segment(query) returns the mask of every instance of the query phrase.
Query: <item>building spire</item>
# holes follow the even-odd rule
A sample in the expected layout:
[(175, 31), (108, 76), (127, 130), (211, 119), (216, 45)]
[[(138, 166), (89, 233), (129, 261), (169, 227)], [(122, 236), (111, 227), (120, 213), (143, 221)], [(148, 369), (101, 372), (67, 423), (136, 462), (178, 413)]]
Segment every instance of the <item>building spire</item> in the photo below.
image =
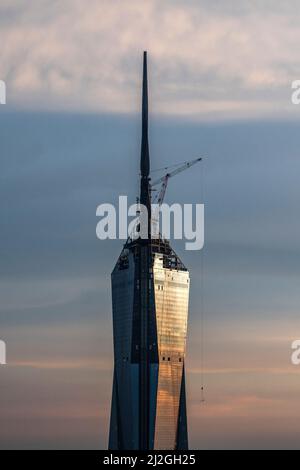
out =
[(143, 56), (143, 75), (142, 98), (142, 131), (141, 154), (141, 176), (148, 178), (149, 174), (150, 167), (149, 158), (148, 130), (148, 94), (147, 71), (147, 53), (148, 52), (144, 51)]
[(148, 94), (147, 71), (147, 53), (148, 52), (144, 51), (143, 56), (143, 74), (142, 97), (142, 130), (141, 149), (140, 172), (141, 176), (140, 195), (140, 203), (147, 208), (148, 230), (148, 240), (150, 240), (151, 220), (151, 205), (150, 186), (149, 182), (150, 164), (149, 150), (148, 135)]

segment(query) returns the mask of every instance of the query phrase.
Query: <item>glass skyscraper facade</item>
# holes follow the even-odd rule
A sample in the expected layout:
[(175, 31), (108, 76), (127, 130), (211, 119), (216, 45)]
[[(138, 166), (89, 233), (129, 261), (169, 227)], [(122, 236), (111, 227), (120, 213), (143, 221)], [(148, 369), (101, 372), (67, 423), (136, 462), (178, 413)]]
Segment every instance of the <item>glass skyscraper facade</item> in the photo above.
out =
[[(149, 235), (147, 240), (139, 238), (127, 241), (112, 273), (112, 293), (114, 348), (114, 373), (109, 443), (110, 450), (148, 450), (157, 449), (176, 450), (188, 448), (185, 385), (185, 360), (190, 277), (188, 271), (167, 241), (161, 237), (154, 239)], [(149, 172), (148, 121), (147, 70), (146, 53), (144, 53), (143, 86), (143, 122), (141, 160), (141, 203), (148, 208), (149, 226), (151, 226), (151, 198)]]
[[(180, 401), (181, 390), (184, 386), (184, 362), (186, 346), (189, 288), (189, 274), (187, 270), (164, 267), (164, 257), (157, 252), (154, 257), (153, 269), (157, 334), (159, 363), (157, 382), (157, 394), (155, 416), (155, 430), (154, 449), (173, 449), (177, 448), (178, 432), (178, 426), (183, 418), (181, 408), (186, 405)], [(187, 422), (183, 422), (184, 428)]]

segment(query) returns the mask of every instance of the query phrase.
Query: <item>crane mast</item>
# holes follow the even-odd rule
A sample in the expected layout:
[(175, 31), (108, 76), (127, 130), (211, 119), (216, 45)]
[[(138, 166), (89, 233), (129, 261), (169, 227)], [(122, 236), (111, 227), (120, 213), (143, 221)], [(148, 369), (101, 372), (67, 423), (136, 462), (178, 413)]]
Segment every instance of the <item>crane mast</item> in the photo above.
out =
[(174, 176), (184, 171), (202, 160), (202, 156), (195, 159), (187, 162), (186, 162), (181, 166), (168, 173), (156, 180), (151, 184), (151, 188), (152, 192), (154, 187), (161, 184), (159, 191), (156, 196), (152, 202), (156, 205), (153, 211), (152, 216), (152, 231), (155, 235), (159, 235), (158, 231), (159, 211), (161, 205), (162, 205), (165, 195), (169, 179)]

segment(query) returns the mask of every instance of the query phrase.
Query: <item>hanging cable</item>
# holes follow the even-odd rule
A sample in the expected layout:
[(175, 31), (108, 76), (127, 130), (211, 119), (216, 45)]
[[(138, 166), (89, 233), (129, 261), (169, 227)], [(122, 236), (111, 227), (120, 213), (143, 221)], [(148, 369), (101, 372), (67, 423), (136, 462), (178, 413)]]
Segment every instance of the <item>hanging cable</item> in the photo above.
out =
[[(203, 246), (202, 250), (200, 264), (200, 277), (201, 275), (200, 284), (200, 327), (201, 331), (200, 336), (200, 353), (201, 357), (200, 364), (201, 373), (200, 371), (201, 379), (201, 402), (204, 403), (205, 401), (205, 369), (204, 371), (205, 363), (205, 346), (204, 342), (205, 336), (204, 332), (205, 326), (205, 317), (204, 290), (205, 286), (204, 281), (204, 259), (205, 249)], [(200, 188), (201, 202), (203, 205), (204, 201), (204, 169), (202, 165), (200, 177), (201, 189)]]

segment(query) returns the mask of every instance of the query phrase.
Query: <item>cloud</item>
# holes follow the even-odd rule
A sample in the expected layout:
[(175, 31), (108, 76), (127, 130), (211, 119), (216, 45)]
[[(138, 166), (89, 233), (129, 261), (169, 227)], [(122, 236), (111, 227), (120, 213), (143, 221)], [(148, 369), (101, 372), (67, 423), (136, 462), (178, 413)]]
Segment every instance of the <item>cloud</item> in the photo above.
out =
[(1, 78), (7, 80), (9, 104), (14, 107), (112, 112), (135, 112), (139, 109), (141, 54), (143, 49), (149, 49), (152, 109), (159, 113), (213, 117), (255, 116), (265, 114), (283, 115), (295, 111), (290, 102), (290, 82), (298, 77), (296, 44), (300, 41), (299, 20), (295, 2), (291, 0), (282, 5), (271, 2), (226, 2), (165, 1), (151, 0), (143, 2), (136, 0), (127, 1), (91, 0), (88, 4), (82, 0), (60, 2), (45, 0), (40, 3), (20, 1), (1, 3)]

